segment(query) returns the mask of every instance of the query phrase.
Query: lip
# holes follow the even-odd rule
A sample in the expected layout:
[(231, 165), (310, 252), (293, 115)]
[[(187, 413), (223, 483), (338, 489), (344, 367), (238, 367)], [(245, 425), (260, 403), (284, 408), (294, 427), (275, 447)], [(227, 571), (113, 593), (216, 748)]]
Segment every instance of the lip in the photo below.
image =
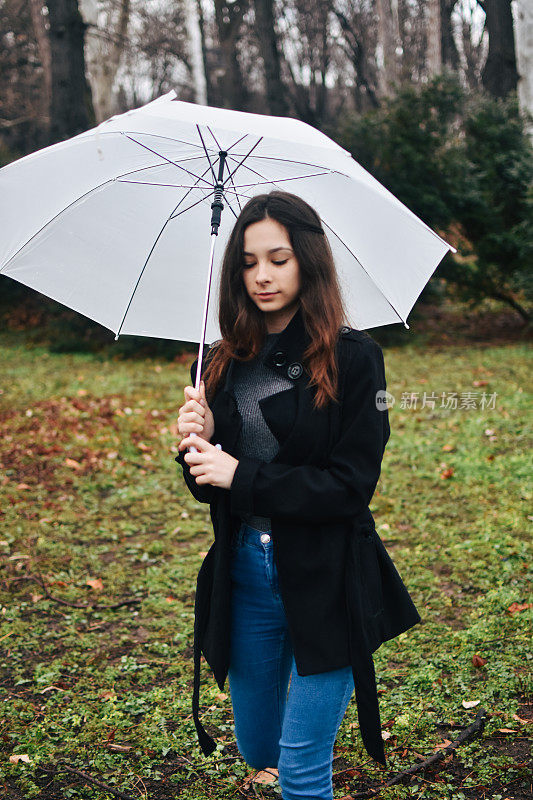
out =
[(272, 292), (268, 293), (258, 293), (257, 296), (262, 298), (265, 299), (269, 297), (273, 296), (278, 293), (276, 292)]

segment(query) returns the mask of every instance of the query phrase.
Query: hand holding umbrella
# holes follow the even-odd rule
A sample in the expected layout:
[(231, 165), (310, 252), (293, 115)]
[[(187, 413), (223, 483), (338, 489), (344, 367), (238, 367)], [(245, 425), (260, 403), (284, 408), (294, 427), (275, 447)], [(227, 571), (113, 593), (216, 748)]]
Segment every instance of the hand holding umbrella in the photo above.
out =
[(191, 448), (189, 452), (185, 454), (184, 459), (190, 467), (190, 473), (195, 477), (197, 485), (210, 484), (219, 488), (230, 489), (234, 474), (239, 461), (228, 453), (224, 452), (219, 445), (214, 446), (199, 436), (194, 437), (190, 435), (180, 442), (178, 449), (181, 450), (187, 447)]

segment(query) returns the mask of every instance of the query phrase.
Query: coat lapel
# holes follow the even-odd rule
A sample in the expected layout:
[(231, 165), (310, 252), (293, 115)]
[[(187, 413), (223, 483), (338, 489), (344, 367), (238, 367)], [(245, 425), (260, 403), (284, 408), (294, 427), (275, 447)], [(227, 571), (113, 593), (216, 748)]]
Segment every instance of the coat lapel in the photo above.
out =
[[(306, 448), (308, 429), (302, 423), (312, 411), (312, 393), (308, 387), (309, 377), (302, 360), (303, 354), (311, 339), (305, 328), (301, 307), (300, 306), (280, 335), (263, 357), (263, 364), (274, 372), (289, 378), (293, 382), (292, 386), (260, 400), (259, 405), (266, 423), (278, 440), (280, 448), (273, 462), (290, 463), (291, 453), (295, 454), (299, 463)], [(233, 388), (235, 359), (232, 359), (228, 367), (223, 388), (217, 392), (211, 406), (215, 421), (215, 438), (225, 451), (230, 453), (234, 452), (242, 425), (242, 418), (238, 410)]]

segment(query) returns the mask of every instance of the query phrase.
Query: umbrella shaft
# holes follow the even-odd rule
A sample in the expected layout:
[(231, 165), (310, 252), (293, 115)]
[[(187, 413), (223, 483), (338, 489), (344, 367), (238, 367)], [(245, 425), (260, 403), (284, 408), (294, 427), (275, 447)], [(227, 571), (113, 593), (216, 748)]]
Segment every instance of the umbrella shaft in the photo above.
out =
[(214, 200), (211, 206), (212, 210), (211, 229), (212, 235), (218, 235), (218, 230), (221, 220), (221, 214), (224, 207), (223, 202), (224, 195), (223, 192), (224, 187), (223, 182), (223, 176), (227, 153), (226, 151), (219, 151), (219, 170), (214, 192)]

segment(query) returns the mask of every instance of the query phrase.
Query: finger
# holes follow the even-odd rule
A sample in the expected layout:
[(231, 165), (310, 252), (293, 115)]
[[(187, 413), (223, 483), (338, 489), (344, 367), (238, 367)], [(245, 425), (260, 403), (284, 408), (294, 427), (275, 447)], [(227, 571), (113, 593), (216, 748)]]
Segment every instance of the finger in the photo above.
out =
[(187, 400), (191, 400), (193, 399), (199, 402), (201, 399), (201, 394), (199, 390), (192, 386), (186, 386), (184, 389), (184, 394)]
[(204, 406), (202, 406), (201, 401), (197, 399), (189, 399), (181, 408), (181, 413), (189, 413), (194, 411), (199, 414), (203, 415), (205, 411)]
[(198, 451), (202, 452), (206, 452), (213, 447), (212, 445), (200, 437), (193, 437), (189, 435), (180, 443), (186, 447), (190, 447), (192, 446), (196, 447)]
[[(179, 428), (179, 432), (182, 437), (186, 437), (191, 433), (202, 433), (204, 428), (203, 423), (190, 422), (188, 423), (180, 423)], [(180, 442), (180, 445), (183, 440), (183, 438)]]

